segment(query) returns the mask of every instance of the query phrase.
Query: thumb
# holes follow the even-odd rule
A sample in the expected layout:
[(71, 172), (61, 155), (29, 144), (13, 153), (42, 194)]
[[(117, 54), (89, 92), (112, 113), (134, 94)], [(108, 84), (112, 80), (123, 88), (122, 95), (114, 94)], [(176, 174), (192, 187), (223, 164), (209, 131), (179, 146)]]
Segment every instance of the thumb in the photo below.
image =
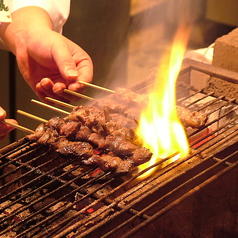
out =
[(69, 80), (76, 79), (78, 76), (78, 72), (76, 66), (76, 64), (72, 56), (72, 55), (67, 46), (67, 44), (62, 42), (57, 45), (57, 49), (53, 51), (53, 57), (56, 64), (60, 72), (60, 73), (64, 79)]

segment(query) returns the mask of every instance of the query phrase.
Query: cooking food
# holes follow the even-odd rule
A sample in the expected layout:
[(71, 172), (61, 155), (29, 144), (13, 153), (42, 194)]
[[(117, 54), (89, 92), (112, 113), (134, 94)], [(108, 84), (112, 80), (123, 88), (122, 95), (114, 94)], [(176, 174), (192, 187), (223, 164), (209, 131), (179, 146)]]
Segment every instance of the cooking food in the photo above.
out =
[[(68, 116), (64, 118), (56, 117), (51, 118), (47, 123), (39, 125), (35, 131), (35, 133), (28, 136), (29, 139), (37, 141), (42, 144), (47, 144), (52, 147), (63, 156), (77, 156), (84, 165), (96, 165), (105, 171), (113, 171), (118, 174), (130, 172), (134, 167), (149, 161), (152, 155), (151, 151), (140, 144), (135, 132), (139, 118), (141, 110), (148, 102), (148, 96), (144, 94), (137, 94), (128, 89), (118, 88), (115, 93), (104, 99), (96, 101), (92, 106), (76, 106)], [(186, 126), (201, 127), (206, 121), (206, 116), (198, 112), (192, 112), (182, 107), (178, 107), (178, 113), (181, 120)]]
[(113, 171), (118, 174), (130, 172), (134, 167), (150, 160), (152, 153), (147, 149), (138, 144), (134, 129), (135, 129), (137, 125), (135, 121), (117, 113), (108, 114), (106, 110), (102, 110), (94, 106), (85, 107), (83, 106), (78, 106), (71, 112), (69, 116), (64, 118), (56, 117), (51, 118), (46, 124), (42, 124), (38, 126), (34, 134), (27, 136), (31, 140), (36, 140), (42, 144), (47, 144), (51, 146), (59, 153), (63, 156), (77, 156), (86, 165), (96, 165), (105, 171)]
[[(118, 88), (115, 93), (104, 99), (96, 101), (94, 105), (102, 109), (105, 108), (112, 112), (116, 112), (124, 114), (128, 118), (139, 120), (141, 109), (147, 105), (149, 100), (148, 95), (144, 94), (139, 94), (135, 93), (129, 89)], [(180, 120), (182, 124), (186, 127), (198, 128), (205, 125), (208, 118), (204, 113), (196, 111), (191, 111), (181, 106), (177, 106), (177, 112)]]
[(207, 121), (208, 118), (204, 113), (196, 111), (191, 111), (183, 107), (179, 106), (177, 106), (177, 110), (178, 116), (182, 124), (186, 127), (190, 126), (190, 127), (194, 128), (198, 128), (204, 126)]

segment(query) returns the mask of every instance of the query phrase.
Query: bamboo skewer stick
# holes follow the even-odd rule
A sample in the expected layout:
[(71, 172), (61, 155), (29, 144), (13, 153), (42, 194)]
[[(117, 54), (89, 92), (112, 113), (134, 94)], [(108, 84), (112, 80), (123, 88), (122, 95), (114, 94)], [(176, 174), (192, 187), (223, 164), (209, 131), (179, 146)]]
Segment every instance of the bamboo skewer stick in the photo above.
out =
[(68, 93), (75, 96), (80, 97), (87, 100), (95, 100), (95, 99), (84, 95), (70, 90), (66, 89), (64, 89), (64, 92)]
[(34, 133), (34, 131), (22, 126), (20, 126), (20, 125), (8, 122), (6, 120), (2, 120), (4, 121), (0, 121), (11, 126), (22, 131), (30, 134)]
[[(69, 115), (70, 113), (68, 112), (55, 107), (33, 99), (30, 101), (33, 102), (37, 104), (45, 107), (52, 110), (65, 114)], [(24, 132), (32, 134), (36, 131), (34, 131), (20, 125), (8, 122), (6, 120), (2, 120), (2, 122), (11, 126)], [(17, 110), (18, 113), (20, 114), (39, 121), (45, 123), (47, 122), (47, 120), (29, 113), (25, 112), (21, 110)], [(80, 83), (87, 86), (101, 90), (112, 93), (116, 93), (114, 92), (116, 91), (109, 89), (99, 86), (89, 83), (81, 81), (78, 82)], [(56, 104), (73, 109), (74, 107), (73, 105), (48, 97), (45, 98), (45, 99)], [(95, 100), (95, 99), (73, 91), (66, 89), (64, 89), (64, 92), (68, 93), (75, 96), (80, 97), (87, 100)]]
[(49, 101), (62, 106), (67, 107), (71, 109), (75, 108), (74, 107), (73, 105), (60, 101), (49, 97), (44, 98)]
[(21, 110), (17, 110), (17, 114), (18, 112), (20, 114), (28, 117), (39, 121), (45, 123), (48, 121), (44, 119), (36, 116), (32, 114), (25, 112)]
[(66, 111), (60, 109), (49, 105), (42, 102), (40, 102), (36, 100), (32, 99), (31, 101), (35, 103), (45, 107), (52, 110), (59, 112), (64, 114), (69, 115), (70, 113)]
[(87, 86), (101, 90), (106, 91), (112, 93), (116, 93), (114, 92), (116, 91), (109, 89), (96, 85), (82, 81), (79, 81), (79, 83), (80, 83)]
[[(37, 104), (45, 107), (52, 110), (65, 114), (69, 115), (70, 113), (66, 111), (60, 109), (36, 100), (32, 99), (31, 101)], [(11, 126), (24, 132), (29, 133), (34, 133), (34, 131), (20, 125), (8, 122), (6, 120), (2, 120), (2, 122)], [(20, 114), (39, 121), (45, 123), (48, 121), (40, 117), (38, 117), (32, 114), (25, 112), (21, 110), (16, 111)], [(78, 82), (80, 83), (87, 86), (101, 90), (112, 93), (115, 93), (115, 91), (99, 86), (89, 83), (81, 81)], [(55, 99), (48, 97), (45, 98), (45, 99), (56, 104), (72, 109), (75, 107), (74, 106)], [(95, 100), (95, 99), (76, 92), (66, 89), (64, 89), (64, 92), (68, 93), (75, 96), (83, 98), (87, 100)]]

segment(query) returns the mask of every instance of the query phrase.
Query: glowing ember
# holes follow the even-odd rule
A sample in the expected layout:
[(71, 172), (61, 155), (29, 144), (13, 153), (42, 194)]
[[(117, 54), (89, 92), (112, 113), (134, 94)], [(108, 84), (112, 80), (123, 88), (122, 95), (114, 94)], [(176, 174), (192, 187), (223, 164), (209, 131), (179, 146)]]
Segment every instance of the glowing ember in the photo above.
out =
[[(183, 158), (187, 156), (189, 152), (189, 144), (183, 127), (178, 117), (176, 107), (176, 81), (181, 68), (182, 63), (189, 34), (189, 30), (188, 27), (183, 27), (178, 30), (175, 38), (170, 57), (169, 68), (162, 72), (160, 71), (157, 76), (155, 86), (153, 90), (149, 95), (149, 103), (147, 108), (142, 112), (137, 133), (139, 137), (143, 142), (143, 146), (151, 150), (153, 156), (150, 161), (138, 167), (142, 170), (156, 163), (161, 159), (167, 158), (176, 153), (178, 153), (180, 158)], [(150, 175), (155, 169), (151, 169), (141, 176), (142, 177)], [(172, 160), (178, 159), (177, 155), (171, 159)]]

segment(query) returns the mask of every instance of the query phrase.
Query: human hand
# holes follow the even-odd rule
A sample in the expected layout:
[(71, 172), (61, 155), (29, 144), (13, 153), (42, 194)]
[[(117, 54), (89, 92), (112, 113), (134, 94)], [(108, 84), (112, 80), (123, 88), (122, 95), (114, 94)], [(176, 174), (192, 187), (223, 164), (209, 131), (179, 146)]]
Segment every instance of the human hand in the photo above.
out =
[(15, 128), (2, 122), (1, 121), (4, 120), (8, 122), (15, 123), (13, 124), (18, 124), (16, 120), (11, 119), (4, 119), (6, 118), (6, 112), (1, 106), (0, 108), (0, 141), (2, 141), (7, 135), (11, 130), (15, 129)]
[(92, 61), (86, 52), (76, 44), (65, 37), (51, 30), (42, 30), (31, 31), (30, 36), (24, 36), (20, 35), (16, 40), (16, 57), (19, 68), (25, 80), (42, 101), (45, 101), (45, 97), (51, 97), (63, 101), (76, 101), (80, 98), (65, 93), (64, 90), (66, 88), (75, 92), (83, 93), (86, 87), (78, 82), (79, 81), (91, 82), (93, 73)]
[(76, 44), (60, 34), (52, 30), (52, 24), (49, 14), (39, 7), (30, 6), (28, 7), (24, 7), (16, 11), (12, 15), (13, 21), (9, 24), (3, 23), (0, 28), (1, 37), (7, 45), (9, 49), (15, 54), (19, 68), (25, 80), (42, 101), (45, 101), (45, 97), (49, 96), (62, 101), (75, 101), (80, 98), (64, 93), (64, 89), (67, 88), (73, 91), (82, 93), (86, 87), (78, 82), (79, 81), (91, 82), (93, 73), (93, 67), (91, 59), (85, 51)]

